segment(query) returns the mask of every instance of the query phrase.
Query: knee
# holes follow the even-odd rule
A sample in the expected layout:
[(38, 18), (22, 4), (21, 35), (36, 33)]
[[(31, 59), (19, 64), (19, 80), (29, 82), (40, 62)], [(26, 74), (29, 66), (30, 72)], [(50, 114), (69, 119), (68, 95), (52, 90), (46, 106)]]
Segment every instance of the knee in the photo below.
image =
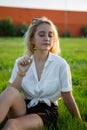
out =
[(17, 126), (17, 121), (14, 119), (9, 119), (3, 129), (4, 130), (14, 130), (18, 129)]
[(18, 96), (19, 95), (19, 91), (15, 88), (11, 86), (8, 86), (6, 89), (6, 93), (12, 97), (14, 98)]

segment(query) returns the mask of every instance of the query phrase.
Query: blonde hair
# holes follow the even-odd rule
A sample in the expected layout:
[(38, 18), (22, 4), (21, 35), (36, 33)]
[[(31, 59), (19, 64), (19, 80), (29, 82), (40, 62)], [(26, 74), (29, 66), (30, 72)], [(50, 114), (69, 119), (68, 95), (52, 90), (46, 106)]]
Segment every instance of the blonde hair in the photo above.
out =
[(52, 28), (53, 30), (54, 37), (53, 38), (53, 45), (51, 49), (49, 51), (54, 54), (59, 55), (60, 51), (59, 40), (58, 36), (58, 32), (55, 26), (51, 20), (50, 20), (46, 17), (42, 17), (40, 18), (34, 18), (27, 31), (25, 35), (25, 41), (26, 49), (25, 54), (29, 56), (31, 56), (34, 52), (34, 44), (32, 44), (32, 40), (36, 31), (37, 28), (40, 24), (45, 23), (49, 24)]

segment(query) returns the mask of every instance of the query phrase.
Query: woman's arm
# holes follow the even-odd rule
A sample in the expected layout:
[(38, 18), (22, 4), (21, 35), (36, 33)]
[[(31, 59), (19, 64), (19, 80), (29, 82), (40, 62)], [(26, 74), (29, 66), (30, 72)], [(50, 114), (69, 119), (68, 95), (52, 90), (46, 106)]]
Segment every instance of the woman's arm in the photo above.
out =
[(80, 119), (81, 120), (82, 120), (81, 117), (80, 113), (74, 98), (72, 94), (72, 92), (62, 92), (61, 94), (65, 105), (71, 114), (72, 115)]
[(22, 81), (24, 76), (17, 74), (17, 75), (14, 81), (12, 81), (14, 82), (9, 85), (18, 89), (20, 88)]
[(18, 89), (20, 88), (23, 78), (26, 74), (26, 73), (30, 66), (32, 62), (32, 59), (30, 58), (25, 57), (23, 58), (19, 61), (18, 62), (17, 66), (18, 64), (18, 71), (16, 76), (13, 82), (14, 83), (9, 84), (12, 86)]

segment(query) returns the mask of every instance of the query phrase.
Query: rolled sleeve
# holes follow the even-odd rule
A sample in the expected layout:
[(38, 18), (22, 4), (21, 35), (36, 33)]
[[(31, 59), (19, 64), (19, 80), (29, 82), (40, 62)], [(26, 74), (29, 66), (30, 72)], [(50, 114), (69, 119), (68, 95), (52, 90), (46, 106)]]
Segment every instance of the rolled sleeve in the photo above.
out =
[(60, 84), (61, 92), (65, 92), (72, 91), (72, 82), (71, 75), (70, 66), (66, 63), (64, 64), (63, 65), (61, 68), (60, 74), (61, 72), (60, 77)]
[(13, 83), (13, 82), (16, 77), (18, 71), (17, 60), (16, 61), (12, 71), (12, 74), (9, 80), (9, 83)]

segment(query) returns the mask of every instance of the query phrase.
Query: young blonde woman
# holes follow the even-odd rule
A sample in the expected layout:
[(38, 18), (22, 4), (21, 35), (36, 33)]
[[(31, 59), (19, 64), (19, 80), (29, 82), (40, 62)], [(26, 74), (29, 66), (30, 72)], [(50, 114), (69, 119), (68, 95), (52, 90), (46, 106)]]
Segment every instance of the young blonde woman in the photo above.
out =
[[(10, 84), (0, 95), (0, 123), (3, 121), (7, 114), (9, 116), (8, 120), (4, 126), (2, 130), (27, 130), (38, 129), (44, 126), (49, 128), (50, 124), (55, 126), (57, 121), (58, 115), (58, 110), (57, 103), (59, 98), (62, 97), (65, 105), (68, 109), (71, 114), (81, 120), (81, 117), (79, 111), (72, 94), (72, 85), (70, 69), (68, 63), (61, 57), (57, 55), (60, 53), (59, 42), (57, 31), (55, 26), (52, 21), (45, 17), (41, 17), (43, 18), (35, 18), (30, 25), (25, 35), (26, 52), (26, 56), (18, 58), (15, 63), (10, 80), (9, 79)], [(22, 89), (24, 97), (20, 94), (19, 89)]]

